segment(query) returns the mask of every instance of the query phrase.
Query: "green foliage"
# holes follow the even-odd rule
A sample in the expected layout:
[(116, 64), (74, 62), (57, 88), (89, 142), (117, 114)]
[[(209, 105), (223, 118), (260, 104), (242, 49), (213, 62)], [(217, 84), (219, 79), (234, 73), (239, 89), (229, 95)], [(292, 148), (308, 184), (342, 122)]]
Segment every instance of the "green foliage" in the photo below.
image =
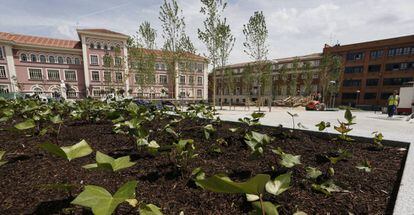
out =
[[(254, 210), (255, 211), (250, 212), (249, 215), (264, 215), (262, 214), (269, 215), (279, 215), (278, 211), (277, 209), (281, 206), (279, 205), (274, 205), (273, 203), (269, 202), (266, 201), (261, 203), (257, 201), (252, 203)], [(263, 205), (263, 209), (262, 207)]]
[(7, 163), (7, 161), (2, 161), (3, 156), (5, 155), (6, 151), (0, 151), (0, 166), (1, 166)]
[(318, 127), (318, 130), (321, 131), (325, 130), (326, 128), (330, 127), (330, 122), (328, 122), (322, 121), (314, 126)]
[(337, 153), (336, 152), (337, 156), (324, 156), (328, 159), (329, 159), (332, 164), (336, 164), (338, 162), (343, 160), (347, 160), (347, 159), (352, 157), (352, 153), (348, 152), (350, 151), (339, 149)]
[(255, 112), (251, 114), (251, 118), (247, 117), (237, 119), (239, 120), (237, 121), (244, 123), (250, 127), (251, 126), (255, 126), (260, 125), (260, 124), (259, 120), (264, 117), (264, 113), (259, 112)]
[(14, 127), (19, 130), (25, 130), (33, 128), (36, 126), (35, 121), (32, 119), (28, 119), (15, 125)]
[(96, 215), (109, 215), (113, 213), (120, 203), (124, 202), (129, 199), (135, 199), (135, 192), (137, 181), (129, 181), (120, 187), (116, 193), (112, 196), (107, 190), (101, 187), (92, 185), (87, 185), (82, 193), (81, 193), (70, 203), (73, 204), (78, 205), (86, 207), (91, 208), (93, 213)]
[(346, 192), (346, 190), (344, 190), (340, 187), (335, 184), (331, 179), (320, 184), (312, 184), (312, 189), (319, 192), (323, 193), (327, 195), (331, 195), (334, 192)]
[(210, 135), (217, 130), (213, 127), (213, 125), (211, 124), (209, 124), (203, 127), (204, 135), (206, 140), (210, 139)]
[(287, 113), (291, 116), (292, 122), (292, 128), (295, 129), (295, 123), (294, 118), (299, 116), (297, 113), (293, 114), (288, 111)]
[(92, 153), (92, 149), (85, 140), (83, 140), (78, 143), (74, 145), (65, 147), (60, 147), (54, 144), (48, 143), (40, 144), (40, 147), (45, 150), (57, 156), (61, 157), (70, 161), (74, 159), (86, 156)]
[(383, 137), (382, 133), (376, 131), (376, 132), (371, 133), (374, 135), (373, 140), (374, 144), (379, 148), (383, 148), (383, 143), (382, 145)]
[(160, 209), (160, 208), (155, 205), (151, 204), (142, 204), (139, 208), (139, 214), (142, 215), (162, 215), (162, 213)]
[(275, 151), (274, 149), (271, 151), (280, 156), (279, 164), (287, 168), (291, 168), (297, 165), (301, 164), (300, 159), (301, 156), (299, 155), (294, 155), (283, 152), (281, 148), (279, 146)]
[(312, 167), (306, 167), (307, 177), (313, 179), (315, 179), (322, 175), (322, 173), (319, 169)]
[(347, 122), (342, 122), (338, 120), (340, 126), (334, 126), (334, 129), (341, 133), (340, 138), (341, 139), (347, 141), (352, 141), (353, 139), (348, 136), (348, 133), (353, 129), (349, 126), (356, 124), (354, 123), (355, 115), (354, 117), (349, 109), (348, 108), (345, 112), (344, 117), (345, 118)]
[(288, 173), (287, 173), (280, 175), (273, 180), (271, 180), (267, 182), (265, 187), (267, 192), (272, 194), (274, 195), (278, 195), (290, 188), (290, 185), (292, 173), (290, 172)]
[(372, 166), (370, 161), (366, 160), (362, 163), (357, 165), (356, 168), (360, 170), (362, 170), (368, 173), (370, 173), (372, 170)]
[(136, 162), (131, 162), (129, 156), (126, 156), (115, 159), (109, 156), (98, 151), (96, 154), (96, 163), (83, 166), (83, 168), (90, 169), (100, 169), (107, 170), (115, 172), (123, 169), (128, 168), (136, 164)]
[(245, 134), (244, 139), (245, 143), (249, 146), (252, 151), (252, 154), (256, 155), (262, 155), (264, 151), (264, 147), (270, 143), (272, 139), (272, 138), (265, 134), (263, 134), (253, 131), (252, 131)]

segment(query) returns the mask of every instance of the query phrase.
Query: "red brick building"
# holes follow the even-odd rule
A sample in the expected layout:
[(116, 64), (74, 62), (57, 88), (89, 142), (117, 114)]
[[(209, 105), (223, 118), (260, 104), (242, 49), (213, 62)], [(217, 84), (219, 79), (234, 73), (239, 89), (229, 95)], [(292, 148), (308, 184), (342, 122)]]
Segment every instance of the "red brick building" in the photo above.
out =
[(337, 96), (337, 104), (364, 106), (384, 106), (390, 94), (395, 90), (397, 90), (406, 83), (414, 80), (414, 35), (400, 37), (366, 42), (344, 45), (331, 46), (325, 45), (322, 53), (342, 56), (343, 62), (343, 71), (341, 75), (341, 84), (339, 92)]

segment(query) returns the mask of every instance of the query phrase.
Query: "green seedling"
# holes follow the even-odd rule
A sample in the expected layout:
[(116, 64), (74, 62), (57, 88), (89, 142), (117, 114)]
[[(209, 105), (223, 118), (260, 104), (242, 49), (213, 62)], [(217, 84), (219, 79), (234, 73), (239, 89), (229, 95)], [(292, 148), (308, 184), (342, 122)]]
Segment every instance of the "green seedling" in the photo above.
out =
[(260, 124), (259, 120), (265, 116), (265, 114), (263, 113), (257, 112), (255, 112), (251, 114), (251, 118), (247, 117), (237, 119), (239, 120), (237, 121), (244, 123), (250, 127), (253, 126), (261, 125)]
[(6, 151), (0, 151), (0, 166), (1, 166), (7, 163), (7, 161), (2, 160), (3, 156), (5, 155)]
[(252, 151), (252, 154), (256, 156), (262, 155), (264, 151), (265, 146), (269, 144), (272, 140), (272, 138), (265, 134), (263, 134), (253, 131), (252, 131), (245, 134), (244, 139), (245, 143), (249, 146)]
[(356, 166), (357, 169), (362, 170), (368, 173), (370, 173), (372, 170), (372, 166), (370, 161), (366, 160), (363, 163)]
[(320, 184), (312, 184), (312, 189), (319, 192), (323, 193), (326, 195), (332, 195), (333, 192), (349, 192), (346, 190), (344, 190), (340, 187), (335, 184), (331, 179)]
[(210, 139), (211, 134), (215, 132), (217, 130), (212, 126), (214, 125), (209, 124), (203, 127), (203, 128), (205, 139), (208, 140)]
[(383, 137), (382, 133), (376, 131), (376, 132), (371, 133), (374, 135), (373, 140), (374, 144), (379, 148), (383, 148), (384, 147), (382, 143), (383, 139)]
[(331, 156), (324, 156), (328, 159), (329, 159), (332, 164), (335, 164), (340, 161), (345, 160), (346, 160), (352, 157), (352, 153), (348, 152), (350, 151), (339, 149), (337, 153), (338, 155), (339, 156), (335, 156), (329, 157)]
[(301, 156), (299, 155), (294, 155), (283, 152), (281, 148), (279, 147), (276, 149), (274, 149), (271, 151), (280, 156), (279, 163), (281, 165), (287, 168), (291, 168), (297, 165), (301, 164), (300, 159)]
[(128, 168), (136, 164), (136, 162), (131, 162), (129, 156), (126, 156), (115, 159), (109, 156), (98, 151), (96, 154), (96, 163), (92, 164), (84, 165), (83, 168), (88, 169), (101, 169), (110, 171), (115, 172), (123, 169)]
[(86, 156), (92, 153), (92, 149), (85, 140), (83, 140), (78, 143), (74, 145), (65, 147), (60, 147), (54, 144), (48, 143), (40, 144), (40, 147), (45, 150), (57, 156), (61, 157), (70, 161), (74, 159)]
[(325, 130), (326, 128), (330, 127), (330, 122), (326, 122), (322, 121), (314, 126), (318, 127), (318, 130), (321, 131)]
[(293, 114), (288, 111), (287, 113), (291, 116), (292, 122), (292, 128), (294, 131), (295, 127), (295, 123), (294, 118), (299, 116), (297, 113)]

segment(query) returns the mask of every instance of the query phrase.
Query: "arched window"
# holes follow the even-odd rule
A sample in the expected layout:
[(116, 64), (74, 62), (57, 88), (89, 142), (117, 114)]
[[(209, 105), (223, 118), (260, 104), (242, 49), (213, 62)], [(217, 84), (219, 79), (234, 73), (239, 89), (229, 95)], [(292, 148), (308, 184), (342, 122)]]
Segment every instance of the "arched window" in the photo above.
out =
[(69, 57), (67, 57), (66, 60), (67, 64), (72, 64), (72, 59)]
[(78, 65), (80, 64), (80, 59), (79, 58), (75, 58), (75, 64), (79, 64)]
[(114, 46), (111, 46), (110, 49), (112, 52), (114, 50)]
[(58, 58), (58, 62), (59, 64), (63, 64), (63, 57), (59, 56)]
[(55, 63), (55, 59), (54, 56), (49, 56), (49, 63)]
[(95, 48), (94, 43), (90, 43), (90, 49), (94, 49)]
[(71, 88), (69, 89), (68, 89), (66, 93), (68, 98), (76, 98), (76, 93), (75, 89)]
[(108, 50), (108, 47), (105, 43), (104, 48), (104, 50)]
[(27, 60), (27, 55), (25, 54), (21, 54), (21, 61), (26, 62)]
[(37, 87), (33, 87), (33, 93), (38, 94), (43, 94), (43, 89), (39, 87), (35, 86)]
[(41, 63), (46, 63), (46, 57), (44, 55), (40, 55), (40, 57), (39, 58)]
[(97, 45), (97, 49), (101, 49), (101, 45), (98, 41)]
[(33, 62), (37, 62), (37, 56), (35, 54), (31, 54), (31, 61)]

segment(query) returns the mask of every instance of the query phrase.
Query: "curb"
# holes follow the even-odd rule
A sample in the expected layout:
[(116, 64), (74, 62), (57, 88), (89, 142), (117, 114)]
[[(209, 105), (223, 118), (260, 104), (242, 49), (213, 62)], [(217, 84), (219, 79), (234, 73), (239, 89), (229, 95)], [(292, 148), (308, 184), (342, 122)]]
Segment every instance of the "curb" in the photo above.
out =
[[(394, 206), (393, 215), (405, 215), (414, 214), (414, 147), (409, 147), (407, 154), (406, 160), (402, 177), (397, 196), (396, 202)], [(410, 146), (414, 143), (413, 141)]]

